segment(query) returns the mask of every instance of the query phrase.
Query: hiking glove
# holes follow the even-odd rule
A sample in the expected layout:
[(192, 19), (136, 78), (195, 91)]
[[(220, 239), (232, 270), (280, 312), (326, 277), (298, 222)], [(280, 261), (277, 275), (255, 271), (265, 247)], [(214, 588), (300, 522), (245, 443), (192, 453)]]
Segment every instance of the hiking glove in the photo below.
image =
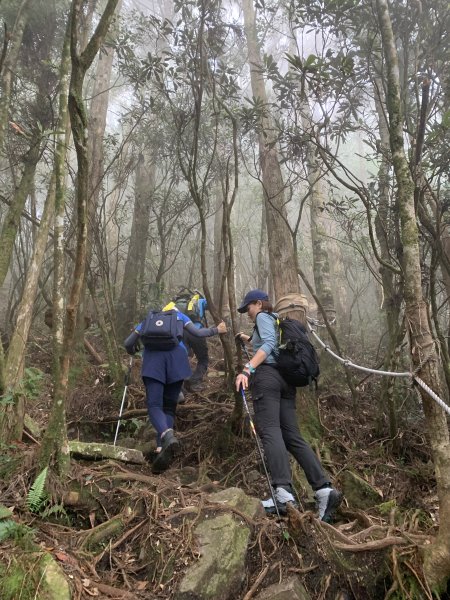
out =
[(135, 331), (134, 331), (125, 339), (124, 344), (125, 348), (128, 354), (133, 355), (140, 350), (139, 339), (139, 335), (140, 334)]

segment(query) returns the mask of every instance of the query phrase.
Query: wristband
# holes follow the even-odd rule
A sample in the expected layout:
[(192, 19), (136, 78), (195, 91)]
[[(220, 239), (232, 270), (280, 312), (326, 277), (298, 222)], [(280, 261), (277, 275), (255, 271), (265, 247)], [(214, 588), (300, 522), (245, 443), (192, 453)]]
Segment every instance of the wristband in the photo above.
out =
[(249, 361), (246, 365), (245, 363), (245, 369), (246, 367), (249, 371), (251, 375), (252, 374), (254, 373), (256, 369), (250, 364), (250, 362)]
[(247, 380), (250, 376), (250, 374), (248, 372), (244, 371), (243, 370), (241, 374), (245, 375), (247, 378)]

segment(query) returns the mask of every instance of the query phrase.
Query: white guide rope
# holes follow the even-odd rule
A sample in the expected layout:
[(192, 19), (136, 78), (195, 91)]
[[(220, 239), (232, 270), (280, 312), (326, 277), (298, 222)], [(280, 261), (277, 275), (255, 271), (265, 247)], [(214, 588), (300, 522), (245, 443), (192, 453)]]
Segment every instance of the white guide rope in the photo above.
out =
[(334, 353), (328, 345), (322, 341), (310, 325), (311, 321), (314, 325), (318, 324), (313, 320), (308, 318), (308, 328), (314, 337), (326, 352), (330, 354), (337, 360), (347, 367), (355, 368), (364, 372), (385, 376), (398, 377), (408, 377), (416, 381), (419, 386), (448, 414), (450, 414), (450, 408), (422, 379), (410, 372), (393, 372), (378, 370), (361, 366), (354, 363), (350, 359), (345, 359)]

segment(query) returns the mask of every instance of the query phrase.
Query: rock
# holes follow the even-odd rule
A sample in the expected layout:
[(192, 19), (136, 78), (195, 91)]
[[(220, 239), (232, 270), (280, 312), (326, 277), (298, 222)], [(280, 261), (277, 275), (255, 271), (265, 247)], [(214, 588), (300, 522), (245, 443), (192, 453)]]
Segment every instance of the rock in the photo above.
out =
[(131, 437), (126, 437), (124, 438), (119, 438), (118, 442), (119, 446), (123, 448), (136, 449), (137, 445), (137, 440)]
[(265, 589), (255, 597), (255, 600), (311, 600), (310, 596), (297, 576), (294, 576), (278, 584), (274, 584)]
[(383, 495), (366, 481), (351, 471), (349, 470), (344, 470), (341, 474), (339, 479), (345, 496), (349, 504), (353, 508), (366, 509), (372, 507), (381, 503), (383, 499)]
[(152, 459), (154, 454), (155, 454), (156, 446), (154, 441), (149, 442), (137, 443), (135, 449), (142, 452), (143, 456), (148, 460)]
[(249, 483), (254, 483), (262, 478), (261, 474), (255, 469), (253, 469), (247, 473), (246, 478)]
[[(198, 562), (189, 569), (182, 580), (178, 589), (174, 596), (175, 600), (234, 600), (240, 597), (240, 591), (246, 575), (245, 564), (250, 535), (250, 529), (243, 520), (230, 512), (210, 518), (205, 517), (193, 531), (198, 538), (200, 555)], [(241, 490), (237, 488), (230, 488), (213, 494), (209, 494), (207, 498), (208, 502), (227, 505), (237, 509), (246, 514), (250, 519), (264, 513), (259, 500), (249, 497)]]
[(239, 591), (245, 577), (245, 561), (250, 533), (249, 528), (238, 522), (229, 514), (224, 514), (202, 522), (195, 528), (195, 534), (199, 537), (200, 549), (200, 560), (188, 570), (181, 582), (178, 590), (175, 594), (175, 600), (233, 600), (239, 597)]
[(181, 484), (186, 486), (191, 484), (196, 483), (199, 477), (199, 472), (197, 468), (191, 466), (187, 466), (182, 468), (175, 472), (174, 471), (174, 476), (178, 478)]
[[(10, 520), (2, 521), (2, 525), (10, 523), (12, 527), (8, 536), (13, 540), (12, 547), (8, 549), (8, 556), (0, 558), (0, 598), (33, 598), (37, 600), (71, 600), (70, 587), (61, 568), (50, 553), (45, 551), (31, 540), (33, 531)], [(26, 529), (30, 538), (27, 543), (26, 552), (14, 543), (17, 528), (21, 528), (21, 536)], [(6, 527), (1, 529), (5, 533)]]
[[(63, 571), (53, 558), (49, 553), (45, 553), (41, 559), (40, 564), (40, 568), (42, 571), (42, 580), (45, 591), (42, 595), (42, 600), (71, 600), (71, 595), (70, 588)], [(41, 598), (41, 596), (37, 594), (36, 598)]]
[(26, 413), (24, 416), (24, 427), (35, 439), (39, 439), (41, 436), (41, 429), (37, 422), (31, 417)]
[(136, 434), (135, 438), (144, 442), (148, 442), (152, 441), (155, 446), (156, 432), (151, 424), (147, 422), (143, 426), (139, 428)]
[(225, 375), (225, 371), (220, 371), (210, 370), (207, 374), (208, 377), (211, 378), (224, 377)]
[(239, 510), (245, 514), (250, 518), (253, 519), (259, 516), (264, 516), (265, 513), (260, 500), (246, 495), (242, 489), (238, 488), (228, 488), (226, 489), (208, 496), (208, 501), (215, 503), (221, 503), (230, 506)]
[(104, 458), (122, 461), (125, 462), (139, 464), (145, 464), (145, 459), (141, 451), (100, 443), (86, 443), (78, 441), (69, 441), (70, 454), (77, 456), (80, 456), (87, 459), (100, 459)]

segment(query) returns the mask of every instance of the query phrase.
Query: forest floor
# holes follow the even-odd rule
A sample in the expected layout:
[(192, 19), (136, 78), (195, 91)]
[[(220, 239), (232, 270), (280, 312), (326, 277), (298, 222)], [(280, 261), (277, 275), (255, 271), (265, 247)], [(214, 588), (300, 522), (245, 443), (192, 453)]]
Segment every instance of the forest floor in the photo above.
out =
[[(187, 568), (199, 558), (193, 527), (202, 514), (214, 514), (215, 507), (208, 505), (207, 494), (229, 487), (241, 487), (247, 494), (261, 499), (269, 494), (255, 443), (245, 423), (240, 433), (230, 432), (229, 423), (235, 396), (224, 389), (220, 360), (212, 360), (204, 391), (187, 394), (177, 413), (176, 428), (184, 453), (164, 475), (152, 475), (150, 464), (132, 465), (108, 460), (95, 462), (72, 459), (70, 481), (63, 490), (51, 480), (53, 510), (36, 515), (26, 511), (25, 500), (36, 475), (35, 465), (40, 442), (29, 435), (7, 449), (0, 460), (0, 502), (11, 508), (16, 519), (33, 528), (35, 541), (54, 555), (70, 581), (74, 599), (170, 599)], [(411, 589), (423, 588), (423, 598), (430, 597), (420, 573), (417, 544), (435, 533), (437, 525), (437, 499), (431, 459), (420, 412), (403, 420), (395, 453), (380, 415), (377, 382), (365, 381), (358, 405), (354, 406), (342, 383), (336, 377), (333, 385), (321, 384), (316, 395), (324, 434), (316, 448), (338, 487), (342, 473), (350, 470), (365, 479), (380, 494), (380, 505), (367, 510), (356, 509), (344, 501), (333, 528), (319, 529), (309, 491), (296, 481), (302, 510), (280, 524), (273, 518), (263, 517), (252, 524), (252, 543), (246, 567), (247, 575), (240, 598), (250, 600), (257, 592), (292, 572), (299, 574), (312, 599), (383, 599), (391, 588), (391, 598), (413, 598)], [(72, 389), (67, 412), (69, 439), (112, 443), (123, 389), (109, 385), (105, 366), (94, 364), (89, 358), (71, 370)], [(29, 365), (45, 373), (42, 379), (33, 383), (26, 411), (44, 428), (51, 399), (50, 379), (51, 339), (41, 337), (30, 346)], [(120, 435), (129, 439), (142, 436), (146, 423), (144, 395), (137, 358), (135, 362)], [(366, 582), (356, 566), (353, 575), (337, 567), (326, 548), (332, 542), (361, 541), (366, 545), (350, 554), (355, 561), (369, 567), (372, 576), (384, 568), (385, 576), (378, 580), (368, 597)], [(111, 528), (107, 539), (94, 543), (88, 534), (103, 522)], [(407, 534), (410, 544), (395, 546), (384, 541)], [(12, 540), (0, 543), (0, 559), (5, 559), (11, 551)], [(96, 337), (89, 337), (92, 344), (100, 351)], [(61, 497), (76, 499), (61, 505)], [(375, 539), (366, 532), (379, 532)]]

